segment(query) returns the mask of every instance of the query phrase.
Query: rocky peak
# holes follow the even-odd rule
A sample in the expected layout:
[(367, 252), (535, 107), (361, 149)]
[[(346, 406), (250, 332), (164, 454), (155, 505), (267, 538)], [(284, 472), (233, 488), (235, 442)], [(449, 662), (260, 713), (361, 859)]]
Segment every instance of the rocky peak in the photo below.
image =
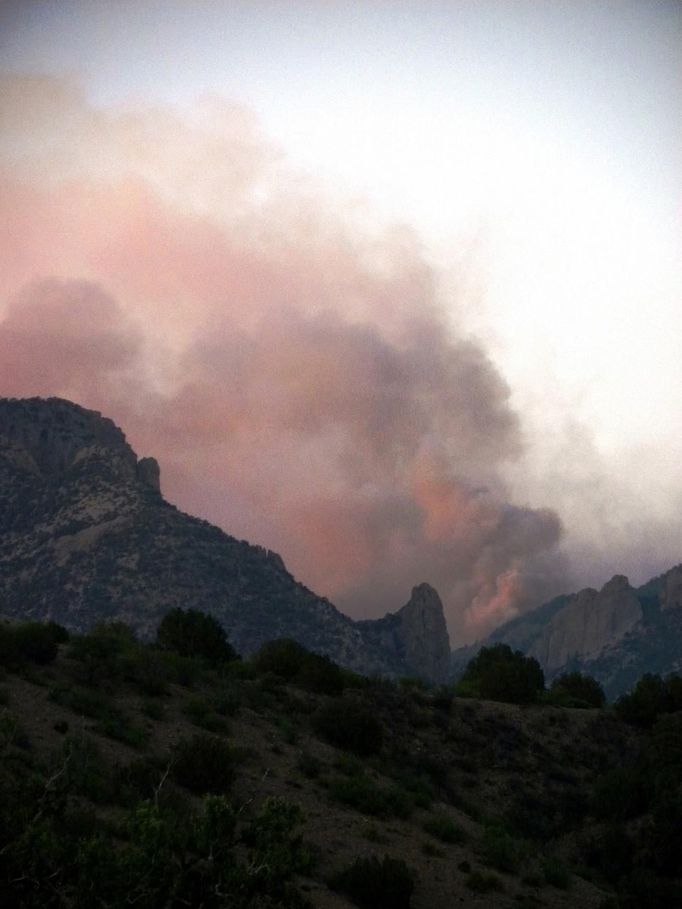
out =
[(663, 580), (663, 588), (660, 596), (661, 602), (661, 609), (666, 610), (682, 608), (682, 565), (678, 565), (666, 573)]
[(269, 640), (287, 636), (357, 672), (417, 676), (443, 682), (448, 673), (449, 643), (439, 595), (425, 583), (415, 588), (408, 603), (398, 612), (372, 622), (355, 622), (296, 581), (276, 552), (235, 539), (207, 522), (182, 513), (165, 501), (159, 492), (159, 466), (153, 458), (138, 459), (119, 427), (100, 414), (61, 399), (0, 399), (0, 614), (17, 618), (52, 619), (80, 632), (103, 620), (121, 619), (145, 638), (153, 635), (161, 617), (172, 607), (200, 609), (217, 616), (237, 650), (247, 656)]
[(139, 461), (122, 431), (110, 420), (97, 411), (86, 409), (67, 400), (56, 398), (30, 398), (26, 399), (0, 399), (0, 436), (4, 455), (25, 469), (48, 480), (57, 480), (74, 466), (87, 460), (103, 456), (112, 463), (123, 477), (130, 480), (139, 480), (158, 491), (160, 487), (158, 463), (152, 458), (144, 458)]
[(642, 619), (642, 608), (636, 593), (625, 576), (616, 575), (598, 592), (590, 587), (575, 595), (570, 602), (549, 621), (530, 651), (547, 670), (551, 671), (564, 665), (575, 657), (588, 658), (597, 656), (604, 648), (619, 640)]
[(391, 670), (394, 675), (414, 675), (436, 682), (446, 681), (449, 673), (450, 653), (450, 644), (441, 600), (436, 590), (425, 582), (413, 588), (409, 602), (395, 613), (389, 613), (381, 619), (363, 621), (358, 623), (364, 638), (377, 648), (394, 654)]
[(409, 602), (398, 611), (398, 635), (404, 648), (405, 660), (408, 665), (415, 667), (423, 667), (423, 673), (434, 681), (444, 681), (448, 676), (450, 656), (450, 643), (441, 600), (436, 590), (427, 583), (422, 583), (413, 588)]

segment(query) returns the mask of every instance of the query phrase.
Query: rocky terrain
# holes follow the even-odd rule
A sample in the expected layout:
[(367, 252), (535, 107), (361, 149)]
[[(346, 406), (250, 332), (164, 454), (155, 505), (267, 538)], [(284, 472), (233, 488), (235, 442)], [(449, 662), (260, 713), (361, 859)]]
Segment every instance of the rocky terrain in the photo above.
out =
[(138, 459), (119, 428), (102, 415), (61, 399), (0, 399), (0, 614), (10, 617), (58, 621), (70, 630), (83, 631), (104, 620), (122, 619), (144, 637), (153, 634), (161, 615), (173, 607), (198, 608), (219, 618), (238, 652), (249, 655), (267, 640), (288, 636), (352, 669), (368, 673), (420, 676), (437, 682), (447, 678), (449, 643), (440, 598), (428, 585), (418, 586), (404, 608), (379, 620), (356, 623), (294, 579), (276, 553), (231, 537), (208, 523), (180, 512), (161, 497), (159, 467), (153, 458)]
[[(610, 697), (615, 697), (627, 690), (645, 673), (668, 674), (682, 670), (682, 566), (677, 566), (638, 588), (633, 588), (624, 576), (616, 575), (599, 591), (589, 588), (572, 595), (562, 596), (496, 629), (480, 646), (491, 643), (506, 643), (537, 659), (549, 680), (563, 672), (577, 670), (586, 672), (598, 679)], [(453, 669), (456, 674), (476, 651), (477, 647), (469, 647), (453, 653)]]

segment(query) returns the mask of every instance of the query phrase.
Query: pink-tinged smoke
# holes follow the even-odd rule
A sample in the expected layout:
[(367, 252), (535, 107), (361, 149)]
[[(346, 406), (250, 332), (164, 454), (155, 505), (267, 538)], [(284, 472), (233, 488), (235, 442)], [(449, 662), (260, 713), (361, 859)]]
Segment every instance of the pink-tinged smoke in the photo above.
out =
[(426, 579), (440, 589), (454, 642), (480, 634), (554, 590), (561, 567), (555, 550), (561, 529), (556, 514), (508, 503), (500, 468), (523, 452), (522, 434), (505, 385), (478, 342), (453, 331), (433, 273), (409, 230), (379, 228), (290, 169), (245, 111), (210, 101), (189, 116), (156, 109), (95, 110), (74, 85), (36, 77), (7, 79), (0, 89), (0, 306), (0, 395), (60, 395), (101, 410), (121, 424), (139, 454), (153, 454), (161, 461), (163, 490), (169, 499), (241, 536), (280, 552), (294, 575), (356, 617), (370, 617), (402, 606), (412, 585)]

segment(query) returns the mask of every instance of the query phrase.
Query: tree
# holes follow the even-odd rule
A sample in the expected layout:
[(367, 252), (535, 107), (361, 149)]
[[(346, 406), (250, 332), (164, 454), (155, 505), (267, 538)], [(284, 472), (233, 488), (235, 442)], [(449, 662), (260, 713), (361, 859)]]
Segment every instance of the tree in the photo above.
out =
[(202, 658), (212, 663), (225, 662), (239, 658), (228, 641), (225, 631), (215, 618), (198, 610), (174, 608), (162, 619), (157, 632), (157, 645), (163, 649), (173, 651), (183, 656)]
[(521, 651), (513, 651), (508, 644), (496, 644), (488, 647), (483, 647), (469, 663), (459, 683), (458, 691), (486, 699), (512, 703), (531, 703), (537, 700), (539, 693), (544, 690), (544, 675), (536, 658), (526, 657)]
[(588, 675), (576, 672), (562, 674), (553, 681), (550, 690), (554, 700), (565, 706), (600, 708), (604, 706), (606, 700), (604, 690), (597, 680)]

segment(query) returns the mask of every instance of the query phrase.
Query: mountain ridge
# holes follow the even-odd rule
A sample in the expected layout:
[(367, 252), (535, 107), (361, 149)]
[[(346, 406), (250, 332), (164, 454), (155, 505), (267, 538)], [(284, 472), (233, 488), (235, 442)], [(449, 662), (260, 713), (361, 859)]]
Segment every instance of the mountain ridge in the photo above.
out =
[[(129, 623), (142, 636), (151, 637), (161, 616), (172, 607), (199, 608), (218, 617), (235, 647), (247, 655), (272, 638), (290, 637), (356, 671), (392, 675), (419, 675), (433, 682), (446, 680), (450, 649), (440, 598), (429, 585), (417, 585), (403, 608), (378, 620), (357, 623), (294, 579), (277, 553), (235, 538), (207, 522), (181, 512), (161, 497), (158, 464), (153, 458), (138, 458), (119, 427), (101, 414), (60, 398), (0, 399), (0, 612), (12, 617), (52, 619), (78, 632), (98, 622), (118, 619)], [(421, 626), (423, 634), (410, 637)]]
[(614, 575), (599, 591), (589, 587), (572, 594), (561, 595), (531, 611), (513, 619), (493, 631), (488, 637), (473, 645), (455, 650), (452, 656), (452, 674), (457, 675), (482, 646), (505, 643), (537, 659), (549, 680), (564, 672), (579, 671), (593, 675), (603, 686), (608, 696), (613, 698), (623, 693), (647, 672), (665, 675), (682, 670), (682, 563), (634, 588), (624, 575)]

